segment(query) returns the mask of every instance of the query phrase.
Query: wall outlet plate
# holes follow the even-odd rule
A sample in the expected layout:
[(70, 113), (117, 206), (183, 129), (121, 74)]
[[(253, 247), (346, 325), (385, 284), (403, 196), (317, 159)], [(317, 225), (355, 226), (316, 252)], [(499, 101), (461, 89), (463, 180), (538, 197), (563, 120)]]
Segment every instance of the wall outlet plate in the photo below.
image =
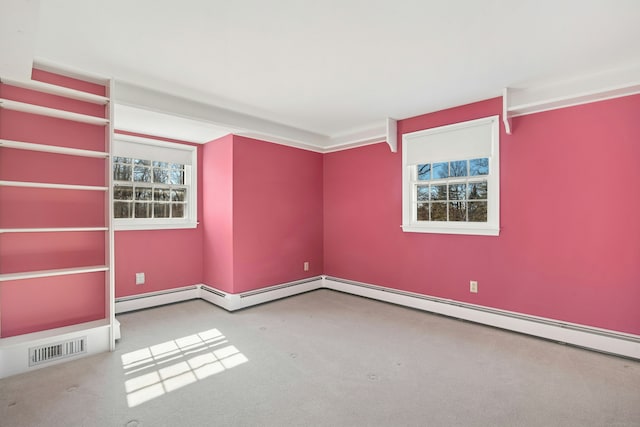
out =
[(477, 293), (478, 291), (478, 285), (477, 281), (470, 281), (470, 292), (473, 293)]
[(136, 285), (141, 285), (145, 283), (145, 273), (143, 272), (141, 273), (136, 273), (135, 278), (136, 282)]

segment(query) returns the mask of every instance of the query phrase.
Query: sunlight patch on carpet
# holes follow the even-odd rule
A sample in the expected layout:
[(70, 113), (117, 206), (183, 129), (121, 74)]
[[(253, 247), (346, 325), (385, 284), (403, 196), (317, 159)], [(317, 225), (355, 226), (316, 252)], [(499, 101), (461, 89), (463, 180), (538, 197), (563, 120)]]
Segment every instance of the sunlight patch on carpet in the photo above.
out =
[(125, 375), (130, 377), (124, 383), (127, 396), (128, 407), (134, 407), (171, 392), (247, 362), (249, 361), (235, 346), (231, 345), (223, 334), (217, 329), (212, 329), (202, 332), (133, 351), (122, 355), (121, 360)]

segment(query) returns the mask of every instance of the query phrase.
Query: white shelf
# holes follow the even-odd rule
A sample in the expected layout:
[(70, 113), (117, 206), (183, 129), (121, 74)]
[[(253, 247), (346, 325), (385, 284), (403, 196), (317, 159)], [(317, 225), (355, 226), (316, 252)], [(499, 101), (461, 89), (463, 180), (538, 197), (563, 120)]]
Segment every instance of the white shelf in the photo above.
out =
[(101, 191), (108, 191), (110, 187), (96, 186), (77, 185), (71, 184), (66, 184), (44, 183), (33, 182), (11, 181), (0, 181), (0, 186), (20, 187), (53, 189), (76, 190)]
[(34, 114), (84, 123), (104, 126), (110, 123), (108, 119), (82, 114), (46, 107), (5, 99), (0, 99), (0, 108), (27, 113)]
[(92, 266), (60, 269), (44, 270), (27, 272), (0, 274), (0, 282), (38, 278), (59, 276), (90, 273), (97, 272), (108, 271), (110, 267), (103, 265), (96, 266)]
[(59, 96), (67, 98), (91, 103), (101, 105), (105, 105), (110, 101), (107, 97), (64, 87), (33, 80), (18, 80), (7, 78), (0, 78), (0, 82), (12, 86), (36, 91)]
[(0, 147), (16, 149), (51, 153), (95, 158), (108, 158), (109, 154), (105, 152), (73, 148), (40, 144), (10, 140), (0, 139)]
[(600, 90), (574, 94), (570, 96), (563, 96), (535, 102), (531, 102), (517, 105), (509, 106), (508, 111), (511, 117), (514, 117), (541, 112), (599, 101), (637, 94), (640, 93), (640, 83), (637, 84), (619, 87), (608, 88)]
[(516, 117), (616, 98), (640, 94), (640, 62), (613, 69), (577, 76), (565, 80), (540, 82), (536, 84), (518, 88), (503, 88), (503, 119), (507, 135), (512, 133), (512, 119)]
[(35, 233), (68, 232), (84, 232), (105, 231), (109, 231), (108, 227), (51, 227), (47, 228), (0, 228), (0, 234), (7, 233)]

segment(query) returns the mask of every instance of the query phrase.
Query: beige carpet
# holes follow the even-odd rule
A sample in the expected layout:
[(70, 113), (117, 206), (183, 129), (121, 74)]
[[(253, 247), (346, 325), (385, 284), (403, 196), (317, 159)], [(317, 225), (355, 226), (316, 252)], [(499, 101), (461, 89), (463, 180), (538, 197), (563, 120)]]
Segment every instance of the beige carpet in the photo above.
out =
[(327, 290), (320, 290), (230, 314), (203, 301), (192, 301), (118, 316), (123, 330), (116, 351), (0, 380), (0, 426), (41, 426), (477, 426), (640, 426), (640, 363), (482, 326)]

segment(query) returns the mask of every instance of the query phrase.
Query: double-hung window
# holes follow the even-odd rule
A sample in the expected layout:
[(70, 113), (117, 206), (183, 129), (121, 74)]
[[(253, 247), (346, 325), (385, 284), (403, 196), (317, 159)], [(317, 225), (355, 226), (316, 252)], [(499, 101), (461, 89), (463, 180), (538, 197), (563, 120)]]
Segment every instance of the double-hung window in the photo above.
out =
[(411, 133), (403, 135), (403, 231), (411, 232), (494, 235), (499, 235), (499, 133), (498, 116), (485, 118)]
[(115, 229), (120, 230), (133, 229), (190, 228), (196, 227), (197, 197), (196, 147), (130, 136), (115, 135), (113, 140), (112, 161), (113, 185), (113, 212)]

